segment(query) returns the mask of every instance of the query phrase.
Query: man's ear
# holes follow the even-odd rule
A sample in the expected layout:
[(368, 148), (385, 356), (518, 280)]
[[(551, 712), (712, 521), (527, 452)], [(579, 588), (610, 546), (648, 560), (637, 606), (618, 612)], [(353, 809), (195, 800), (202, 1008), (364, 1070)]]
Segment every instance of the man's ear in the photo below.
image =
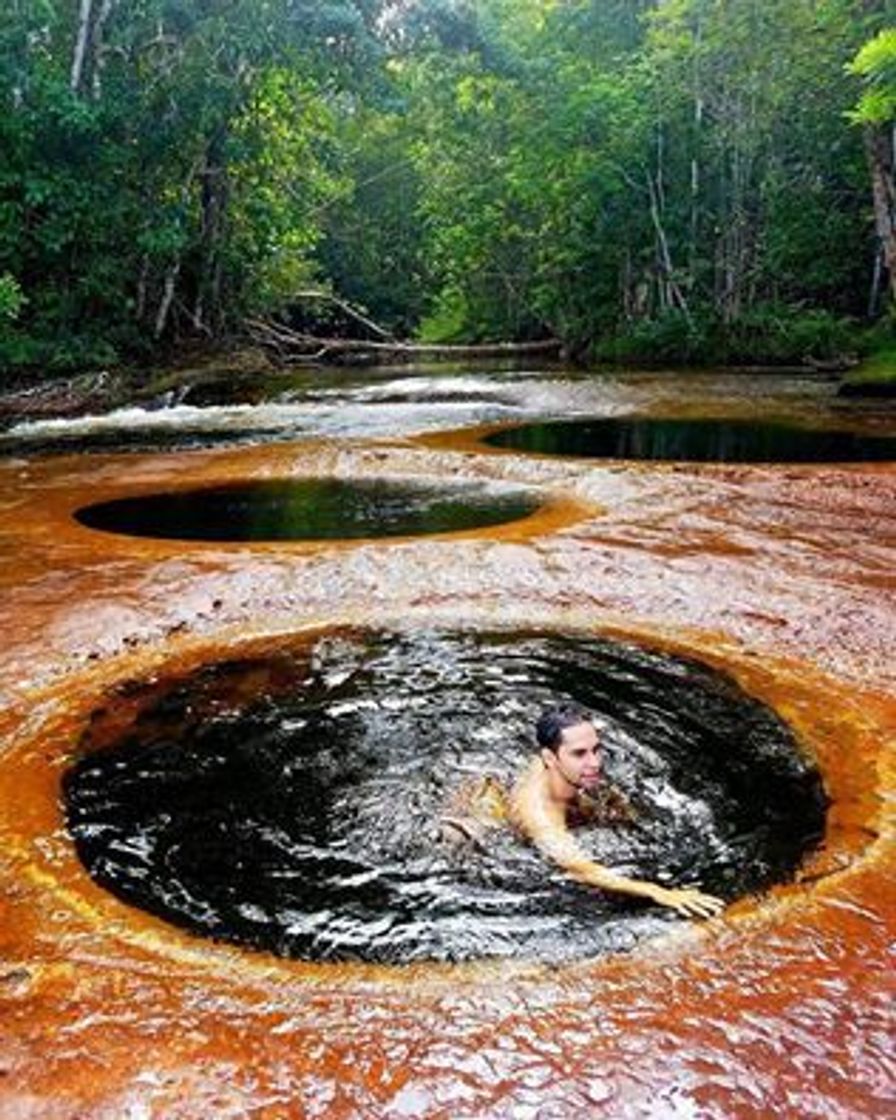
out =
[(541, 753), (540, 751), (542, 762), (546, 768), (550, 768), (556, 763), (556, 756), (555, 752), (548, 748), (542, 748)]

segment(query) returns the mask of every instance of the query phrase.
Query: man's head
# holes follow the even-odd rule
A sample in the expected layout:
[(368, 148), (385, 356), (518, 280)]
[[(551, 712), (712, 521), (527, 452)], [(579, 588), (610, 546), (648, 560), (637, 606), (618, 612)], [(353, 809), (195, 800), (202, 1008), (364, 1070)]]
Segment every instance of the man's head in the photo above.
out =
[(557, 774), (571, 787), (589, 789), (596, 785), (600, 778), (601, 761), (598, 735), (591, 718), (583, 709), (569, 706), (549, 709), (542, 713), (536, 724), (536, 735), (545, 767)]

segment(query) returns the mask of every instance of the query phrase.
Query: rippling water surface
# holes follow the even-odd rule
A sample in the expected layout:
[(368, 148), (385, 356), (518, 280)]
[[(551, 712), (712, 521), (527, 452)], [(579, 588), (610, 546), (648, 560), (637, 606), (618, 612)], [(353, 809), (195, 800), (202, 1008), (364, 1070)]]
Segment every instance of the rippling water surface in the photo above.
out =
[[(835, 438), (850, 439), (846, 427), (866, 413), (884, 418), (888, 412), (886, 403), (839, 399), (836, 380), (813, 374), (766, 377), (726, 372), (660, 374), (588, 372), (566, 369), (508, 368), (482, 363), (475, 365), (370, 369), (362, 371), (331, 368), (216, 376), (185, 384), (162, 400), (64, 418), (8, 418), (0, 426), (0, 451), (32, 455), (79, 450), (108, 451), (169, 450), (221, 445), (279, 442), (309, 437), (368, 438), (515, 421), (573, 420), (573, 427), (632, 413), (665, 398), (676, 404), (696, 398), (712, 413), (722, 411), (725, 422), (746, 418), (772, 432), (784, 422), (784, 440), (793, 429), (792, 418), (811, 427), (834, 430)], [(667, 427), (642, 423), (636, 447), (628, 436), (628, 447), (640, 458), (646, 439), (672, 446), (675, 423)], [(718, 451), (732, 444), (732, 435), (722, 438), (722, 427), (713, 421), (698, 440)], [(610, 425), (603, 425), (602, 440), (616, 439), (615, 454), (628, 454)], [(775, 459), (786, 450), (780, 432), (765, 453)], [(553, 439), (537, 427), (531, 436), (511, 436), (507, 439)], [(690, 440), (694, 442), (702, 425), (696, 422)], [(748, 430), (740, 439), (756, 441)]]
[(780, 720), (721, 675), (688, 661), (618, 643), (530, 635), (344, 634), (321, 638), (310, 649), (274, 659), (207, 667), (189, 679), (149, 689), (132, 727), (114, 744), (102, 743), (110, 712), (101, 711), (83, 745), (89, 751), (66, 778), (68, 820), (82, 859), (98, 881), (124, 898), (199, 932), (304, 958), (397, 962), (507, 956), (562, 960), (628, 946), (662, 927), (662, 912), (566, 882), (504, 827), (496, 827), (481, 849), (448, 850), (438, 838), (441, 814), (463, 812), (464, 789), (487, 774), (507, 789), (533, 752), (531, 727), (541, 707), (564, 700), (586, 704), (605, 721), (606, 776), (628, 795), (637, 817), (631, 826), (599, 824), (584, 831), (595, 857), (626, 873), (671, 884), (698, 882), (730, 899), (791, 875), (808, 847), (820, 838), (824, 817), (820, 779)]

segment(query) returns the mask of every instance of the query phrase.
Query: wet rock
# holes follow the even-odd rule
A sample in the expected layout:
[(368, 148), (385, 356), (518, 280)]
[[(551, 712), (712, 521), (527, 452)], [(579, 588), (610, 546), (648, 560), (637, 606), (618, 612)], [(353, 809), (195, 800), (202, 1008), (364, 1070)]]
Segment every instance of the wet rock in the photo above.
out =
[(33, 977), (31, 972), (28, 968), (21, 966), (10, 968), (4, 968), (0, 965), (0, 985), (4, 989), (19, 989), (31, 983)]
[(158, 411), (175, 407), (184, 402), (192, 389), (189, 385), (183, 384), (163, 391), (140, 406), (146, 411)]
[(34, 417), (72, 417), (95, 411), (107, 411), (120, 404), (127, 396), (127, 381), (123, 375), (105, 370), (65, 379), (44, 381), (32, 386), (24, 387), (0, 397), (0, 418), (19, 420)]

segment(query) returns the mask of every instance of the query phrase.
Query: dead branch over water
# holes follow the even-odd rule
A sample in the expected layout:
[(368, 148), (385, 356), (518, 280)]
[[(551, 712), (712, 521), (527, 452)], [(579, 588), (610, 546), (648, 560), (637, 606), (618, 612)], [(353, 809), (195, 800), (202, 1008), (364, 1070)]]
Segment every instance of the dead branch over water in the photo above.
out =
[(502, 342), (468, 345), (424, 344), (355, 338), (322, 337), (295, 330), (271, 319), (251, 318), (243, 322), (251, 339), (273, 354), (284, 363), (395, 360), (511, 357), (521, 355), (559, 355), (562, 345), (556, 338), (529, 342)]

